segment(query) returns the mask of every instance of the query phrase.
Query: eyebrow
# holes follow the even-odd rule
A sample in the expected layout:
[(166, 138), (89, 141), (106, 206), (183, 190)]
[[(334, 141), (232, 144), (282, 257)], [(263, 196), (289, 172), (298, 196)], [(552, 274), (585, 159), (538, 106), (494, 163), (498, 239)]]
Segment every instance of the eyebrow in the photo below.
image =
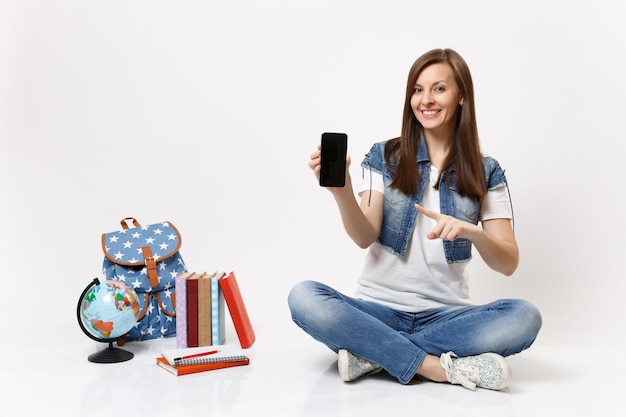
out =
[[(449, 81), (443, 80), (440, 80), (436, 81), (432, 84), (434, 85), (437, 84), (446, 83)], [(415, 83), (415, 85), (419, 85), (421, 84)]]
[[(443, 83), (448, 83), (448, 81), (444, 80), (437, 80), (439, 81), (435, 81), (432, 85), (435, 85)], [(421, 88), (421, 85), (417, 83), (415, 83), (415, 87), (420, 86)]]

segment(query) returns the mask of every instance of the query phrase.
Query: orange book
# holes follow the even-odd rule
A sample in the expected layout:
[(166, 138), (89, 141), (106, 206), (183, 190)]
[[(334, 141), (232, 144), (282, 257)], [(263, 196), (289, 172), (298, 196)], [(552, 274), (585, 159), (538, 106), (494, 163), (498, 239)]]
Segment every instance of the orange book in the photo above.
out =
[(250, 347), (255, 342), (255, 334), (244, 303), (234, 272), (230, 272), (219, 280), (220, 286), (234, 325), (241, 347), (246, 348)]
[(156, 358), (156, 364), (174, 375), (178, 376), (226, 368), (247, 365), (249, 364), (249, 358), (241, 359), (234, 361), (228, 361), (212, 363), (203, 363), (191, 365), (175, 366), (170, 364), (163, 356)]

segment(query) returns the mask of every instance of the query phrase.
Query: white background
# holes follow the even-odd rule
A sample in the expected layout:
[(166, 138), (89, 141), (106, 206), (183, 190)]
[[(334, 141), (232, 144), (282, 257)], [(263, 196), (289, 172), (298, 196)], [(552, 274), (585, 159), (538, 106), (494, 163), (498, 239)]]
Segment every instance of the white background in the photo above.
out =
[(616, 346), (624, 331), (624, 252), (623, 179), (626, 7), (618, 1), (324, 1), (74, 0), (0, 0), (0, 260), (3, 289), (1, 330), (4, 335), (45, 328), (61, 338), (80, 334), (75, 314), (77, 300), (84, 287), (101, 271), (100, 234), (118, 229), (120, 219), (131, 215), (146, 225), (169, 219), (184, 236), (181, 252), (191, 270), (235, 270), (260, 343), (274, 343), (280, 337), (308, 338), (291, 323), (285, 297), (294, 282), (316, 278), (351, 294), (365, 254), (345, 236), (331, 195), (319, 187), (306, 164), (323, 131), (347, 132), (354, 179), (360, 176), (359, 162), (372, 143), (399, 135), (406, 77), (413, 60), (431, 48), (451, 47), (465, 57), (473, 73), (482, 148), (505, 167), (514, 202), (516, 231), (521, 251), (521, 266), (511, 278), (488, 271), (477, 255), (472, 266), (472, 296), (477, 302), (506, 297), (526, 298), (537, 304), (544, 314), (544, 327), (536, 343), (546, 345)]

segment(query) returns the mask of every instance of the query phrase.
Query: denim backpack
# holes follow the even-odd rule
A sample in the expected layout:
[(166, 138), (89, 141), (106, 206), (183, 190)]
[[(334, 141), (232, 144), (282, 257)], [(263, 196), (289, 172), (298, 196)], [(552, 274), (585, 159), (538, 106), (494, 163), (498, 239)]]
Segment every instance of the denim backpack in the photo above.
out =
[[(179, 251), (182, 241), (180, 234), (173, 224), (165, 222), (143, 226), (134, 218), (128, 217), (121, 220), (122, 230), (102, 234), (102, 248), (104, 253), (103, 272), (106, 278), (123, 282), (137, 292), (140, 308), (138, 318), (134, 328), (126, 335), (125, 340), (134, 341), (176, 336), (175, 279), (178, 274), (187, 270)], [(128, 222), (132, 222), (133, 227), (129, 227)]]

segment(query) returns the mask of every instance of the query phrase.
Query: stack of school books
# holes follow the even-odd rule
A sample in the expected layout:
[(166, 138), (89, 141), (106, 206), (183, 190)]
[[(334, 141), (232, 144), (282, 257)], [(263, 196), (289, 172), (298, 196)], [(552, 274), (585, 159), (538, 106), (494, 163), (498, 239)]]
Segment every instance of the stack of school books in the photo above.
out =
[(191, 272), (186, 272), (178, 275), (175, 280), (176, 294), (176, 347), (180, 349), (222, 345), (225, 339), (225, 317), (227, 308), (232, 319), (241, 347), (246, 348), (250, 347), (255, 341), (255, 335), (234, 272), (227, 273), (217, 272), (212, 274)]
[(222, 350), (216, 349), (205, 348), (189, 348), (169, 350), (164, 351), (156, 359), (156, 364), (172, 374), (178, 376), (208, 371), (232, 367), (247, 365), (250, 363), (249, 357), (241, 350), (226, 349)]

